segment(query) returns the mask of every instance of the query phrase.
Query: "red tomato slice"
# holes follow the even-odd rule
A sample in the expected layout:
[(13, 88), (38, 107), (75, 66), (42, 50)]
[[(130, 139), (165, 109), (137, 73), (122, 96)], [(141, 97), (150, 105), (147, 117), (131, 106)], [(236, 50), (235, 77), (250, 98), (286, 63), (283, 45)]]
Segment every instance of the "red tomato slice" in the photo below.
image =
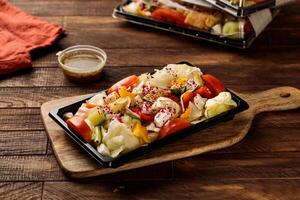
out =
[(118, 90), (121, 86), (125, 86), (126, 88), (131, 86), (138, 82), (139, 81), (138, 76), (134, 75), (132, 75), (130, 76), (125, 78), (116, 83), (111, 87), (109, 88), (108, 93), (108, 94)]
[(82, 119), (76, 116), (73, 117), (67, 120), (67, 124), (70, 129), (74, 131), (82, 137), (88, 142), (91, 142), (92, 136), (92, 131), (88, 124)]
[(200, 95), (201, 97), (211, 99), (209, 98), (213, 98), (214, 96), (208, 87), (204, 86), (201, 87), (195, 91), (195, 93)]
[(171, 120), (166, 123), (162, 128), (159, 133), (158, 137), (161, 138), (163, 138), (177, 132), (186, 128), (192, 125), (190, 123), (188, 120), (180, 118), (176, 118), (176, 119)]
[(225, 89), (224, 85), (220, 80), (213, 76), (209, 74), (204, 74), (206, 75), (202, 75), (202, 79), (204, 80), (204, 85), (215, 95), (217, 95), (221, 92), (225, 91)]
[(184, 25), (185, 17), (182, 13), (179, 12), (174, 9), (168, 8), (158, 8), (153, 12), (151, 16), (155, 19), (167, 22), (174, 23), (180, 25)]
[(194, 93), (189, 91), (185, 92), (182, 96), (182, 100), (184, 108), (187, 108), (189, 104), (189, 102), (193, 100), (194, 96)]
[(147, 122), (153, 122), (154, 120), (155, 115), (149, 114), (147, 114), (140, 112), (141, 121), (149, 123)]
[(154, 120), (155, 115), (142, 113), (140, 109), (136, 108), (130, 108), (130, 110), (137, 114), (139, 116), (140, 116), (141, 121), (148, 123), (149, 122), (153, 122)]

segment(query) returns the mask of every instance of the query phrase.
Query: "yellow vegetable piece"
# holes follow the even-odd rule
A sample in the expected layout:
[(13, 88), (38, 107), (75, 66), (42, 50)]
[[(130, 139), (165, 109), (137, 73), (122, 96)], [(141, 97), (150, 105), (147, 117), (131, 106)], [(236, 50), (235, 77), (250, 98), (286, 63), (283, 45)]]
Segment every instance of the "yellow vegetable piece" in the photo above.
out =
[(180, 84), (185, 84), (183, 83), (187, 82), (187, 78), (178, 78), (177, 80), (176, 78), (176, 83), (182, 85)]
[(180, 118), (184, 119), (189, 120), (191, 111), (192, 110), (188, 107), (183, 114), (181, 114)]
[(138, 137), (142, 139), (144, 141), (142, 142), (148, 143), (152, 142), (151, 141), (149, 137), (148, 136), (148, 132), (146, 128), (147, 127), (142, 126), (141, 123), (136, 123), (133, 129), (133, 134)]
[(139, 8), (138, 7), (137, 12), (138, 14), (145, 17), (149, 17), (151, 14), (151, 13), (143, 10)]
[(134, 94), (130, 93), (132, 92), (127, 91), (126, 87), (124, 86), (120, 87), (120, 88), (118, 92), (119, 92), (120, 97), (128, 97), (126, 96), (130, 97), (131, 103), (130, 103), (132, 107), (134, 104)]

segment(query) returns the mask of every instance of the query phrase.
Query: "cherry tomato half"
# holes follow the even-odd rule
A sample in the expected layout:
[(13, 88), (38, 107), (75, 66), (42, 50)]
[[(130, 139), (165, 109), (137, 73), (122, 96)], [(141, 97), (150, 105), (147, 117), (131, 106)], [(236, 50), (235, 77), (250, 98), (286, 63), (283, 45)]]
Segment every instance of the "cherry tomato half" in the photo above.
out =
[(171, 120), (166, 123), (162, 128), (159, 133), (158, 138), (163, 138), (179, 131), (191, 126), (190, 122), (188, 120), (180, 118), (176, 118), (176, 119)]
[(179, 12), (174, 9), (168, 8), (158, 8), (153, 12), (151, 16), (155, 19), (167, 22), (174, 23), (180, 25), (184, 25), (185, 17), (182, 13)]
[(225, 91), (225, 89), (224, 85), (220, 80), (213, 76), (209, 74), (204, 74), (206, 75), (202, 75), (202, 79), (204, 80), (204, 84), (215, 96), (219, 94), (221, 92)]
[(213, 98), (214, 96), (208, 87), (204, 86), (203, 86), (199, 88), (195, 91), (195, 93), (200, 95), (201, 97), (211, 99), (209, 98)]
[(91, 142), (92, 136), (92, 131), (88, 124), (82, 119), (76, 116), (73, 117), (67, 120), (67, 124), (70, 129), (74, 131), (82, 137), (88, 142)]
[(156, 117), (152, 114), (147, 114), (140, 112), (141, 121), (146, 122), (153, 122), (154, 121), (154, 117)]
[(118, 90), (121, 86), (125, 86), (126, 88), (131, 86), (138, 82), (139, 81), (138, 76), (134, 75), (132, 75), (130, 76), (125, 78), (116, 83), (111, 87), (109, 88), (108, 93), (109, 94), (115, 91), (119, 91)]

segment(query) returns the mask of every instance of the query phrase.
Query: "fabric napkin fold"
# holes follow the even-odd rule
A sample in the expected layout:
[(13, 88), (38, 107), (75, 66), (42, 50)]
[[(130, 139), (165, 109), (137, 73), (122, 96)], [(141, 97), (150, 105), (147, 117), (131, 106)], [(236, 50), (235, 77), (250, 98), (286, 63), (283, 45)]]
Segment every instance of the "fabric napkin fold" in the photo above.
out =
[(51, 45), (56, 40), (62, 35), (64, 31), (60, 26), (49, 23), (43, 20), (28, 14), (16, 7), (10, 4), (3, 0), (0, 0), (0, 74), (10, 73), (18, 70), (31, 67), (32, 65), (30, 54), (33, 50)]

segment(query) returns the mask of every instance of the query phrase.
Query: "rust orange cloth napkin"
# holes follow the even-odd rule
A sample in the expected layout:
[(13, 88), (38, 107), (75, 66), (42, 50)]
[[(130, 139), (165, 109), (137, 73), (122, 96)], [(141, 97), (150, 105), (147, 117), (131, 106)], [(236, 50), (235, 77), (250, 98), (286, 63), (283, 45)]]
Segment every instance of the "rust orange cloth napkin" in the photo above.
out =
[(36, 17), (30, 15), (15, 7), (3, 0), (0, 0), (0, 74), (10, 73), (18, 70), (31, 67), (32, 65), (30, 54), (34, 49), (45, 47), (51, 45), (64, 31), (60, 26), (54, 25), (47, 22)]

